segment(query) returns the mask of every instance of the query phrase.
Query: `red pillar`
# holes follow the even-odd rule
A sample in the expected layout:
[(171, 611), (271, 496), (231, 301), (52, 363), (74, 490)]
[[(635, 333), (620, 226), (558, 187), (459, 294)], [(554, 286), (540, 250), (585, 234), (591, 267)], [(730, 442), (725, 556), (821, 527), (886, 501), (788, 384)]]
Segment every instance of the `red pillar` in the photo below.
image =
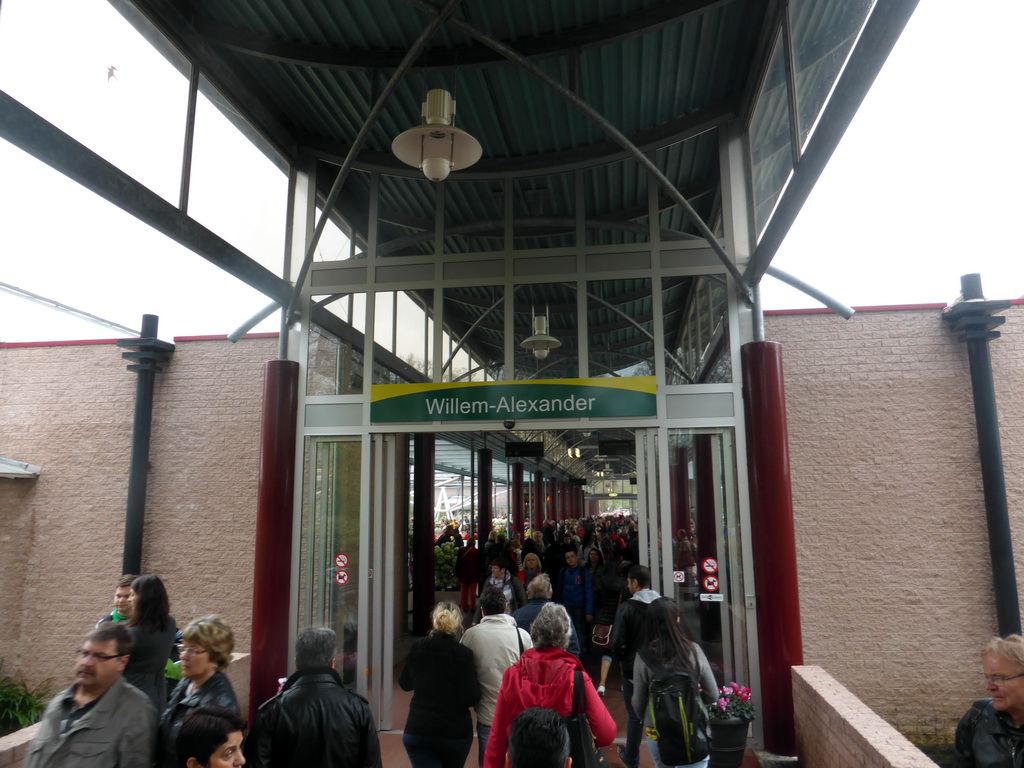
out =
[(543, 525), (545, 512), (545, 485), (542, 471), (536, 470), (533, 474), (532, 493), (534, 501), (533, 518), (533, 523), (532, 527), (535, 532), (541, 530)]
[(511, 513), (511, 529), (508, 533), (507, 539), (511, 540), (515, 534), (523, 535), (524, 529), (524, 466), (521, 462), (517, 462), (512, 465), (512, 484), (510, 497)]
[(481, 449), (478, 453), (479, 468), (478, 472), (479, 514), (479, 544), (481, 551), (479, 560), (481, 575), (485, 575), (486, 565), (483, 555), (483, 548), (488, 540), (492, 529), (493, 509), (493, 451), (489, 449)]
[(414, 436), (413, 507), (413, 585), (412, 630), (415, 635), (426, 636), (431, 628), (430, 614), (435, 604), (434, 545), (434, 458), (435, 436), (431, 433), (419, 433)]
[(555, 523), (557, 528), (558, 523), (562, 521), (561, 511), (558, 498), (558, 480), (553, 477), (548, 479), (549, 515)]
[(250, 688), (249, 722), (253, 722), (257, 707), (276, 693), (279, 678), (287, 675), (289, 666), (288, 643), (290, 620), (290, 597), (292, 525), (294, 502), (299, 364), (289, 360), (273, 360), (265, 365), (261, 427), (258, 490), (254, 555)]
[(803, 663), (795, 537), (792, 502), (781, 344), (774, 342), (750, 342), (741, 348), (751, 515), (751, 538), (753, 551), (762, 696), (762, 712), (766, 749), (775, 754), (794, 755), (796, 748), (791, 675), (791, 667)]

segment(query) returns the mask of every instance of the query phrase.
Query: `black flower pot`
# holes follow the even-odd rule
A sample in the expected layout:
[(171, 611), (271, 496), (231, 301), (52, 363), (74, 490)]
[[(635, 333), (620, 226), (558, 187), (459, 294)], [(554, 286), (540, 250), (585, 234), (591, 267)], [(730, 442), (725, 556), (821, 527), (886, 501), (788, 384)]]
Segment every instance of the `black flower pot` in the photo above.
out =
[(711, 747), (708, 768), (738, 768), (742, 764), (746, 748), (748, 727), (751, 720), (737, 718), (723, 719), (712, 718), (710, 722), (711, 730)]

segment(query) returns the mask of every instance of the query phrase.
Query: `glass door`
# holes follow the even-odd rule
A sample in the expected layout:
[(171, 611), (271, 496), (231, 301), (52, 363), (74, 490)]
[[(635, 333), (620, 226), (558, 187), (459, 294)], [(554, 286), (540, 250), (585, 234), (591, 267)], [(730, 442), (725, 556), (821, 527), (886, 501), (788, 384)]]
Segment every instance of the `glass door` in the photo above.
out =
[(359, 672), (365, 665), (359, 663), (366, 645), (364, 634), (365, 576), (369, 553), (361, 534), (364, 529), (362, 468), (364, 452), (363, 438), (353, 437), (307, 438), (306, 442), (301, 531), (298, 630), (316, 625), (333, 628), (338, 636), (337, 670), (346, 685), (365, 695), (367, 680)]
[(746, 610), (743, 563), (743, 535), (738, 508), (733, 430), (694, 430), (672, 429), (668, 431), (667, 459), (670, 501), (663, 513), (663, 525), (667, 532), (665, 593), (677, 600), (689, 633), (699, 640), (720, 682), (749, 679)]

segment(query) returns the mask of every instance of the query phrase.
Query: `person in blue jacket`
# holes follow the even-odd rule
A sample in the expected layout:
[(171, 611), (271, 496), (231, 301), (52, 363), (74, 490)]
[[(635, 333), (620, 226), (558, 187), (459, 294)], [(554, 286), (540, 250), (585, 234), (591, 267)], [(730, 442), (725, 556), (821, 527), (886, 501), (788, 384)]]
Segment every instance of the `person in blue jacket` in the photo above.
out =
[(585, 653), (590, 647), (590, 624), (593, 620), (594, 593), (593, 584), (589, 573), (579, 562), (578, 553), (574, 548), (564, 553), (566, 565), (560, 571), (557, 590), (557, 601), (566, 608), (575, 629), (581, 645), (581, 652)]

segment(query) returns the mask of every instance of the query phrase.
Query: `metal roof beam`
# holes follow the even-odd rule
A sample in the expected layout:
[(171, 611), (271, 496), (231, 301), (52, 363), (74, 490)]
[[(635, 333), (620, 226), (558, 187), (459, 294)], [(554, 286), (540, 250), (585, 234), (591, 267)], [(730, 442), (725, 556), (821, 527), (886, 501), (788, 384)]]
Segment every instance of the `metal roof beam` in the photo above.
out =
[[(643, 167), (683, 210), (686, 216), (708, 243), (723, 265), (736, 281), (737, 288), (748, 301), (753, 301), (749, 286), (721, 243), (699, 215), (657, 165), (624, 134), (599, 112), (570, 89), (512, 48), (486, 34), (475, 27), (453, 16), (448, 16), (446, 22), (492, 48), (538, 78), (580, 111), (605, 132)], [(442, 16), (442, 10), (426, 0), (406, 0), (417, 7)]]
[[(374, 69), (388, 70), (398, 67), (405, 55), (405, 51), (356, 49), (291, 41), (225, 25), (208, 18), (199, 17), (194, 20), (194, 28), (208, 43), (242, 54), (293, 65), (323, 69), (367, 72)], [(688, 0), (684, 2), (664, 3), (637, 13), (619, 17), (583, 28), (521, 41), (519, 50), (522, 55), (535, 59), (556, 57), (603, 46), (651, 33), (663, 28), (684, 22), (724, 4), (729, 0)], [(408, 71), (421, 73), (459, 69), (464, 70), (505, 65), (507, 59), (486, 46), (469, 45), (424, 52), (418, 64)]]
[(287, 283), (219, 236), (189, 217), (175, 206), (4, 92), (0, 90), (0, 136), (101, 197), (279, 303), (287, 302), (289, 287)]
[[(459, 180), (491, 180), (495, 177), (519, 177), (561, 173), (620, 161), (631, 157), (633, 153), (624, 149), (620, 142), (608, 141), (577, 148), (513, 158), (484, 158), (470, 168), (458, 171)], [(676, 119), (631, 135), (626, 139), (642, 153), (652, 152), (693, 138), (716, 128), (738, 116), (739, 97), (731, 97)], [(420, 179), (423, 173), (406, 165), (389, 153), (363, 151), (354, 165), (355, 169), (371, 172), (377, 171), (391, 175)], [(301, 134), (296, 137), (302, 147), (302, 152), (326, 161), (340, 163), (350, 151), (349, 147), (309, 134)]]

